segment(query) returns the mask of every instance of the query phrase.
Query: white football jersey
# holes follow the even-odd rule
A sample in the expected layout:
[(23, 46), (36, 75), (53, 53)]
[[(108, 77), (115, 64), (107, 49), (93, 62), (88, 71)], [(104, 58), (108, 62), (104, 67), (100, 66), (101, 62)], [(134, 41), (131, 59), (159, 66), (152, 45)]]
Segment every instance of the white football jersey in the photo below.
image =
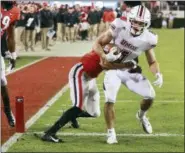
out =
[(144, 30), (144, 32), (140, 35), (135, 37), (130, 33), (130, 29), (131, 25), (130, 22), (126, 22), (122, 20), (119, 18), (117, 18), (111, 23), (110, 30), (112, 34), (115, 45), (119, 48), (122, 53), (122, 55), (119, 60), (120, 62), (124, 62), (135, 59), (137, 57), (143, 52), (152, 48), (156, 46), (157, 45), (158, 37), (157, 35), (148, 30)]

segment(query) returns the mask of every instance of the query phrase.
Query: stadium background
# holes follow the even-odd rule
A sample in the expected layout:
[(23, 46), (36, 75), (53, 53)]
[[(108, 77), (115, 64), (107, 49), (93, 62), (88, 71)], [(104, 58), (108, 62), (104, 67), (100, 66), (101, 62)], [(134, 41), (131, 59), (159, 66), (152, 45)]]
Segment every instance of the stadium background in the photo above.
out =
[[(152, 11), (152, 30), (159, 35), (159, 44), (156, 49), (156, 55), (160, 63), (164, 78), (164, 85), (162, 89), (155, 89), (157, 94), (156, 102), (149, 113), (154, 129), (154, 134), (157, 133), (157, 136), (146, 137), (134, 118), (140, 98), (129, 92), (122, 86), (118, 96), (118, 102), (116, 105), (117, 130), (120, 135), (120, 143), (114, 147), (108, 146), (104, 143), (104, 135), (105, 129), (103, 115), (100, 118), (91, 120), (87, 119), (80, 119), (80, 123), (82, 127), (78, 130), (71, 129), (69, 124), (64, 130), (64, 138), (68, 142), (63, 145), (48, 144), (41, 142), (33, 136), (34, 132), (42, 132), (54, 122), (60, 114), (68, 108), (71, 104), (69, 97), (69, 90), (67, 84), (67, 76), (70, 69), (79, 59), (79, 57), (91, 50), (92, 45), (97, 36), (101, 34), (116, 17), (120, 17), (126, 15), (129, 10), (123, 2), (105, 1), (100, 2), (92, 1), (31, 1), (19, 2), (18, 7), (22, 8), (22, 20), (17, 23), (15, 31), (16, 35), (16, 50), (18, 54), (17, 67), (16, 71), (8, 75), (9, 87), (13, 111), (15, 114), (15, 96), (25, 96), (25, 122), (28, 129), (23, 135), (19, 134), (15, 134), (15, 129), (9, 128), (3, 113), (1, 115), (2, 123), (1, 128), (2, 132), (1, 137), (3, 150), (22, 152), (31, 151), (35, 152), (44, 151), (51, 152), (58, 151), (62, 152), (85, 151), (95, 152), (104, 151), (120, 151), (125, 152), (129, 151), (133, 152), (142, 151), (153, 152), (184, 151), (184, 52), (184, 3), (173, 1), (164, 2), (160, 1), (146, 2), (142, 2)], [(51, 11), (52, 17), (46, 20), (48, 27), (42, 27), (40, 20), (40, 11), (45, 7)], [(148, 71), (147, 63), (142, 55), (140, 62), (145, 74), (151, 81), (155, 78)], [(104, 98), (102, 86), (103, 78), (103, 73), (98, 79), (98, 84), (101, 94), (101, 106), (103, 106)], [(61, 19), (70, 11), (76, 15), (75, 22)], [(36, 17), (31, 29), (26, 26), (29, 19), (25, 17), (30, 13)], [(44, 32), (46, 36), (45, 45), (44, 47), (42, 38)], [(46, 112), (38, 113), (41, 108), (46, 108)], [(17, 139), (11, 140), (10, 136), (18, 137), (19, 142)], [(91, 13), (91, 19), (88, 15), (93, 9), (95, 13)], [(85, 36), (82, 42), (83, 31), (86, 31)], [(8, 145), (15, 141), (14, 146)], [(71, 22), (70, 27), (68, 27), (68, 22)], [(94, 137), (92, 133), (96, 133)], [(112, 18), (109, 17), (111, 13)], [(39, 116), (40, 118), (34, 117)]]

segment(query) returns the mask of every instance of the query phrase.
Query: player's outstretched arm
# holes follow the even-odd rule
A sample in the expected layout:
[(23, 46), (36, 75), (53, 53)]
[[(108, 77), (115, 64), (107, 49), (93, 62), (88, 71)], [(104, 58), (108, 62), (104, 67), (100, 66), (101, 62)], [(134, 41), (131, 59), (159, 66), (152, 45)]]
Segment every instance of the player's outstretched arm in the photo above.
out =
[(101, 58), (105, 60), (106, 59), (106, 55), (103, 50), (103, 46), (104, 46), (110, 43), (113, 38), (111, 33), (109, 30), (107, 31), (98, 37), (95, 42), (93, 46), (93, 50), (97, 52), (97, 53)]
[(145, 52), (145, 53), (149, 66), (150, 70), (155, 76), (157, 78), (155, 82), (154, 81), (154, 85), (161, 87), (163, 83), (163, 76), (160, 72), (159, 64), (156, 59), (155, 54), (153, 50), (154, 49), (151, 49)]
[(131, 61), (123, 63), (113, 63), (107, 62), (107, 61), (102, 59), (100, 64), (102, 67), (102, 68), (107, 70), (112, 69), (118, 69), (129, 68), (127, 69), (134, 68), (137, 64), (137, 63), (133, 61)]

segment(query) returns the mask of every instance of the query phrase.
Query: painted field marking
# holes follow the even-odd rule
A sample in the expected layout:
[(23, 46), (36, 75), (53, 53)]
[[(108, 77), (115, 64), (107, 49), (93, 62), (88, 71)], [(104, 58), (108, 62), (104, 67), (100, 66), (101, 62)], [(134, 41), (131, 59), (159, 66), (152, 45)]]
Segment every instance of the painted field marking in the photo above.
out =
[[(155, 100), (154, 103), (184, 103), (184, 100)], [(127, 99), (125, 100), (117, 100), (116, 103), (131, 103), (140, 102), (140, 100), (131, 100)], [(100, 100), (105, 100), (101, 98)]]
[[(63, 95), (62, 94), (66, 92), (69, 88), (68, 84), (63, 88), (44, 106), (29, 120), (26, 123), (26, 127), (27, 129), (35, 122), (40, 118), (40, 116), (44, 114), (47, 109), (49, 109), (50, 106), (54, 104), (57, 100), (56, 98), (60, 99), (59, 98)], [(2, 151), (5, 152), (24, 134), (21, 133), (15, 133), (12, 137), (8, 138), (10, 139), (2, 145)], [(40, 59), (33, 62), (15, 70), (8, 74), (8, 75), (20, 70), (31, 65), (43, 60), (49, 57), (45, 57), (45, 58)], [(183, 136), (185, 135), (174, 134), (160, 133), (158, 134), (153, 134), (153, 136), (157, 136), (155, 135), (162, 136)], [(144, 134), (118, 134), (118, 136), (121, 135), (120, 136), (124, 135), (122, 136), (145, 136)], [(171, 101), (165, 100), (167, 101), (162, 100), (164, 101), (159, 101), (159, 103), (166, 102), (164, 103), (183, 102), (184, 104), (184, 101)], [(83, 136), (83, 134), (81, 133), (77, 134), (73, 133), (65, 133), (66, 134), (73, 136), (73, 135), (78, 136)], [(135, 102), (138, 100), (124, 100), (124, 102)], [(58, 96), (56, 96), (60, 93), (62, 95)], [(123, 102), (121, 100), (117, 102)], [(94, 133), (93, 133), (96, 137), (97, 135)], [(107, 135), (104, 133), (102, 133), (103, 135)], [(89, 136), (93, 135), (92, 134), (91, 132), (91, 134)], [(100, 132), (100, 135), (101, 137), (101, 133)], [(65, 134), (63, 133), (61, 133), (61, 134)], [(150, 135), (145, 135), (148, 136)], [(71, 106), (70, 104), (69, 106)], [(60, 136), (60, 132), (59, 134)], [(152, 136), (151, 134), (150, 136)], [(53, 100), (54, 99), (56, 100)]]
[[(137, 133), (135, 134), (131, 133), (133, 134), (129, 133), (120, 133), (116, 134), (117, 136), (124, 137), (126, 136), (131, 137), (184, 137), (184, 134), (178, 134), (166, 133), (162, 133), (146, 134), (137, 134)], [(88, 133), (69, 133), (65, 132), (67, 133), (58, 132), (57, 135), (62, 136), (93, 136), (91, 137), (96, 136), (107, 136), (107, 133), (100, 133), (96, 132)], [(30, 135), (31, 135), (35, 133), (38, 134), (43, 134), (43, 132), (28, 132), (25, 134)]]
[[(7, 76), (16, 72), (30, 66), (39, 62), (48, 58), (50, 57), (44, 57), (37, 60), (34, 60), (34, 61), (27, 64), (21, 67), (17, 68), (14, 70), (6, 74), (6, 76)], [(4, 153), (8, 148), (6, 150), (6, 146), (9, 146), (8, 142), (9, 140), (10, 145), (11, 143), (14, 144), (12, 142), (16, 143), (14, 141), (18, 139), (20, 137), (21, 137), (22, 134), (20, 133), (15, 133), (12, 137), (8, 138), (10, 139), (5, 143), (2, 145), (1, 152), (3, 151)]]
[(25, 65), (19, 68), (17, 68), (9, 73), (6, 74), (6, 76), (7, 76), (16, 72), (20, 70), (30, 66), (39, 62), (48, 58), (50, 57), (43, 57), (43, 58), (36, 60), (35, 61)]
[[(68, 84), (66, 85), (52, 98), (42, 107), (39, 111), (26, 122), (26, 129), (27, 129), (31, 126), (51, 107), (62, 95), (66, 92), (69, 87)], [(21, 133), (16, 133), (6, 141), (2, 146), (2, 151), (5, 152), (15, 143), (16, 143), (19, 138), (24, 134)]]

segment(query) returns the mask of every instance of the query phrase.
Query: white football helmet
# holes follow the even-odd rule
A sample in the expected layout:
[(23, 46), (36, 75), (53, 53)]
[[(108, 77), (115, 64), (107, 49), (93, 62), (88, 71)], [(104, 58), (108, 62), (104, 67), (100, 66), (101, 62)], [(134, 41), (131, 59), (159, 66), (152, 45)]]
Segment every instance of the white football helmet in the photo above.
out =
[(137, 36), (141, 34), (145, 29), (149, 28), (149, 27), (151, 23), (151, 14), (149, 10), (144, 6), (143, 5), (139, 5), (134, 7), (130, 10), (130, 11), (129, 15), (128, 15), (130, 23), (131, 23), (131, 32), (132, 34)]

